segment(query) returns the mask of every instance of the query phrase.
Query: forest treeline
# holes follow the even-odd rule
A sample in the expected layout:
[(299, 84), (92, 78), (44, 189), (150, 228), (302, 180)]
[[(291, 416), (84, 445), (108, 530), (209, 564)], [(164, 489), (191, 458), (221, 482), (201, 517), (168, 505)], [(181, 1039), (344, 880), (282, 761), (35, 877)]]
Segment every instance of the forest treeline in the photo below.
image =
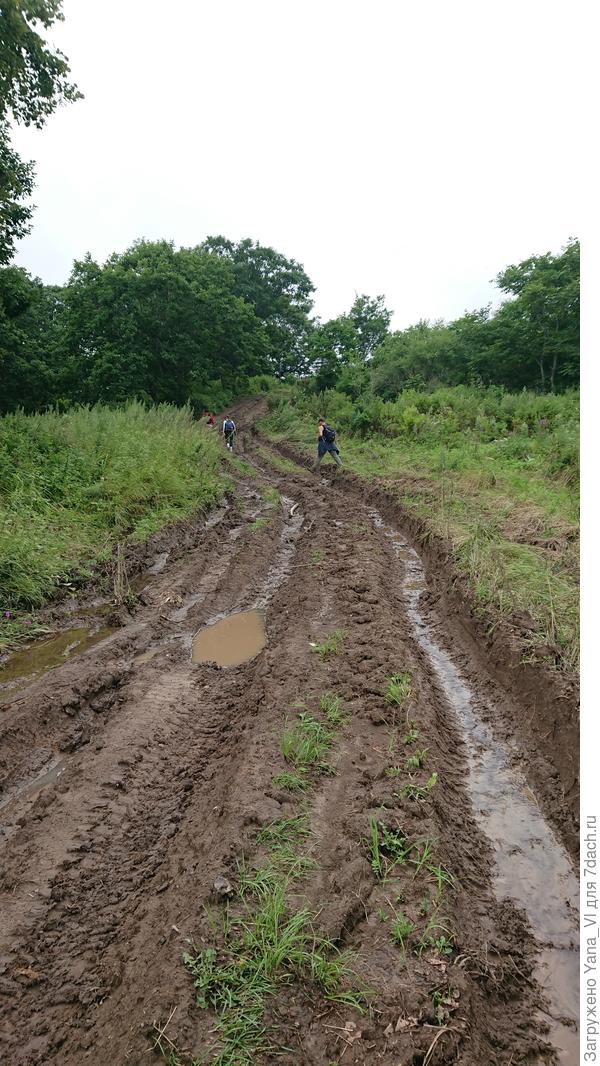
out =
[(218, 408), (245, 389), (253, 375), (310, 377), (315, 391), (336, 388), (354, 400), (368, 392), (389, 401), (405, 390), (464, 384), (558, 392), (579, 384), (579, 242), (572, 239), (558, 255), (537, 255), (500, 272), (495, 281), (506, 298), (496, 312), (486, 307), (450, 322), (423, 320), (404, 330), (390, 331), (391, 315), (382, 296), (358, 295), (348, 313), (324, 322), (312, 317), (314, 285), (300, 263), (249, 239), (234, 243), (219, 235), (193, 248), (179, 248), (167, 241), (140, 241), (101, 264), (88, 255), (76, 263), (65, 286), (46, 285), (15, 265), (0, 269), (0, 411), (64, 409), (79, 403), (120, 403), (132, 399)]

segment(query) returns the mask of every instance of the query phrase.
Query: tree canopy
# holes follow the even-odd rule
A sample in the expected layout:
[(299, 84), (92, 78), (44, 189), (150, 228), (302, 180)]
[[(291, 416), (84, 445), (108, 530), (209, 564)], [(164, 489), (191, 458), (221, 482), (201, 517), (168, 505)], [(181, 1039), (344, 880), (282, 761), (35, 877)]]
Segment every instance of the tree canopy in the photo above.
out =
[(28, 232), (33, 208), (24, 202), (31, 194), (33, 186), (33, 166), (29, 163), (24, 163), (10, 145), (9, 122), (41, 128), (48, 117), (60, 103), (79, 99), (82, 93), (68, 80), (69, 68), (66, 57), (59, 51), (48, 46), (38, 29), (47, 30), (63, 18), (61, 11), (62, 0), (0, 0), (0, 265), (10, 262), (16, 241)]

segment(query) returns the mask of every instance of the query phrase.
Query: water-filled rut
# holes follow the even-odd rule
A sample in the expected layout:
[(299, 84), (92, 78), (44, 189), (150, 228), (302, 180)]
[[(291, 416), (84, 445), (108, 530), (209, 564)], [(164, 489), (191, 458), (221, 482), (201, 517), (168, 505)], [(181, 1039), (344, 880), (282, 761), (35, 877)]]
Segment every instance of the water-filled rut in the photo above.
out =
[(385, 523), (378, 511), (372, 510), (370, 515), (375, 525), (390, 541), (401, 568), (401, 583), (416, 640), (428, 658), (444, 696), (455, 714), (467, 747), (469, 763), (469, 790), (476, 818), (494, 850), (494, 890), (497, 898), (510, 897), (525, 911), (531, 929), (540, 947), (536, 975), (546, 1000), (541, 1009), (550, 1025), (549, 1037), (563, 1066), (574, 1066), (578, 1061), (578, 907), (579, 895), (577, 881), (567, 854), (543, 816), (524, 777), (514, 765), (509, 748), (497, 740), (488, 726), (479, 716), (474, 695), (448, 652), (436, 641), (433, 628), (421, 609), (420, 599), (427, 586), (423, 566), (419, 555), (394, 528)]

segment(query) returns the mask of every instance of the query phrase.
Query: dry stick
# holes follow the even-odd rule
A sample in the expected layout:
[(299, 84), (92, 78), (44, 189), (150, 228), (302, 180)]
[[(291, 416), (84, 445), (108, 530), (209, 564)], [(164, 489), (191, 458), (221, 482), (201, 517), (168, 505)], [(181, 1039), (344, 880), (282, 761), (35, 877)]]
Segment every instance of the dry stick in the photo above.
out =
[(461, 1031), (453, 1027), (448, 1026), (443, 1028), (436, 1034), (427, 1052), (423, 1061), (423, 1066), (427, 1066), (431, 1059), (435, 1045), (442, 1035), (447, 1032), (459, 1032)]
[(176, 1005), (172, 1010), (162, 1029), (158, 1023), (153, 1023), (157, 1033), (154, 1044), (151, 1048), (146, 1049), (146, 1053), (156, 1050), (158, 1044), (163, 1039), (167, 1042), (174, 1051), (177, 1051), (176, 1046), (166, 1034), (166, 1030), (173, 1016), (177, 1009)]

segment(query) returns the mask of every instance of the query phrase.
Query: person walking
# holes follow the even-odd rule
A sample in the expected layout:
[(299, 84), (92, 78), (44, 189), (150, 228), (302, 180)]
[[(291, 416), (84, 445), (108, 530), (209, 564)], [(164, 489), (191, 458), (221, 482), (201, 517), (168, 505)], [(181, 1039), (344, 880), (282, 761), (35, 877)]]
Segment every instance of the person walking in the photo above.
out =
[(336, 433), (334, 429), (328, 425), (324, 419), (319, 419), (318, 428), (317, 457), (313, 466), (314, 471), (318, 469), (322, 460), (326, 454), (330, 454), (337, 466), (341, 467), (342, 463), (336, 441)]
[(233, 442), (236, 431), (236, 426), (234, 421), (231, 417), (224, 418), (222, 431), (226, 445), (229, 450), (233, 450)]

